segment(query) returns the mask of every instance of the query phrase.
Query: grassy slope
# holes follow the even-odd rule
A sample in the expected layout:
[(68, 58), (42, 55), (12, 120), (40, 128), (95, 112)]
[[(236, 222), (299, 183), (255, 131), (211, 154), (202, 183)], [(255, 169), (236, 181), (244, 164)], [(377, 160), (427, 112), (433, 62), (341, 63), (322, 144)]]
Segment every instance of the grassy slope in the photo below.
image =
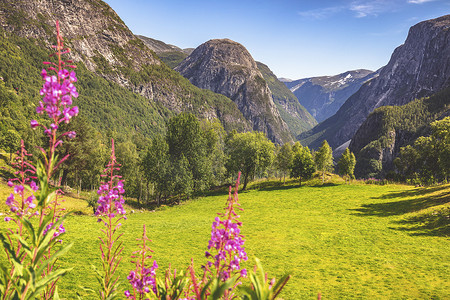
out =
[(167, 52), (163, 52), (157, 53), (158, 57), (166, 64), (172, 69), (173, 69), (178, 65), (188, 56), (186, 53), (179, 51), (165, 51)]
[[(357, 184), (351, 185), (336, 184), (307, 186), (299, 188), (291, 183), (284, 187), (264, 188), (264, 182), (259, 189), (240, 193), (240, 202), (245, 210), (241, 213), (242, 231), (246, 238), (246, 248), (250, 257), (258, 256), (261, 260), (267, 272), (278, 277), (287, 272), (293, 275), (282, 295), (284, 299), (313, 299), (320, 290), (325, 299), (359, 298), (370, 299), (408, 299), (445, 299), (450, 289), (450, 247), (448, 218), (431, 226), (425, 221), (433, 221), (439, 210), (448, 209), (450, 185), (424, 189), (397, 185), (382, 186)], [(131, 266), (128, 257), (135, 248), (135, 239), (142, 231), (142, 224), (146, 224), (150, 238), (154, 241), (151, 245), (161, 270), (167, 267), (170, 261), (178, 270), (186, 267), (192, 256), (198, 268), (205, 260), (203, 256), (209, 237), (211, 224), (216, 212), (222, 210), (226, 195), (213, 195), (192, 201), (180, 206), (164, 208), (155, 212), (130, 214), (122, 229), (126, 258), (119, 271), (124, 280)], [(79, 285), (95, 287), (95, 280), (89, 265), (94, 264), (99, 267), (99, 255), (97, 237), (101, 228), (95, 218), (87, 216), (71, 216), (66, 224), (67, 232), (65, 240), (74, 243), (71, 253), (63, 258), (62, 263), (75, 269), (61, 281), (60, 294), (72, 299)], [(128, 288), (125, 282), (121, 289)], [(251, 267), (252, 261), (246, 265)], [(83, 295), (84, 299), (91, 298)]]

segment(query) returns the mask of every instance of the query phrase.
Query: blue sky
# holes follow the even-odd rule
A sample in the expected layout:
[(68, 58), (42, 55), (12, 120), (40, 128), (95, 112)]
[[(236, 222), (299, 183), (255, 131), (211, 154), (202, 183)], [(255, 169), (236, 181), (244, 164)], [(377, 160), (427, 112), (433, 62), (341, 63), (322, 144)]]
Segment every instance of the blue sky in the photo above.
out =
[(244, 45), (256, 60), (267, 64), (277, 76), (295, 79), (325, 75), (332, 75), (359, 68), (375, 70), (387, 64), (394, 49), (405, 41), (409, 28), (420, 21), (438, 17), (450, 13), (450, 0), (323, 0), (310, 1), (296, 0), (171, 0), (106, 0), (134, 33), (157, 39), (182, 48), (194, 48), (210, 39), (221, 38), (229, 38)]

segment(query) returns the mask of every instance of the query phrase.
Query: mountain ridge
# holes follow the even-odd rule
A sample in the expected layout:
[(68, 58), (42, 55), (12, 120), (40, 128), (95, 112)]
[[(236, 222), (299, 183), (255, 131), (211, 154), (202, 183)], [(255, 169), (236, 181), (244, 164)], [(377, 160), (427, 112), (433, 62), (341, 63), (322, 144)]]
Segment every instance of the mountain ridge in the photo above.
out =
[(421, 22), (411, 27), (404, 44), (395, 49), (388, 64), (379, 70), (379, 76), (368, 81), (342, 105), (335, 115), (325, 120), (308, 132), (301, 134), (298, 138), (301, 142), (314, 148), (319, 147), (321, 142), (326, 139), (332, 147), (336, 147), (350, 140), (367, 117), (375, 108), (388, 105), (403, 105), (415, 99), (430, 96), (450, 85), (450, 29), (450, 14), (438, 18)]
[(253, 130), (264, 132), (273, 142), (278, 143), (290, 142), (292, 139), (287, 126), (281, 117), (279, 112), (272, 98), (272, 94), (256, 63), (246, 48), (240, 44), (229, 39), (214, 39), (204, 43), (198, 47), (174, 69), (196, 86), (222, 94), (233, 100), (243, 114), (252, 124)]
[(20, 0), (16, 1), (8, 0), (1, 0), (0, 5), (0, 24), (5, 31), (25, 38), (32, 39), (49, 49), (55, 40), (54, 25), (57, 18), (60, 23), (61, 31), (66, 43), (72, 50), (70, 57), (75, 63), (83, 63), (90, 72), (142, 96), (152, 102), (162, 106), (175, 113), (185, 111), (192, 112), (200, 118), (212, 119), (218, 118), (227, 130), (236, 129), (240, 131), (249, 129), (249, 123), (231, 100), (218, 94), (199, 89), (191, 84), (181, 76), (161, 62), (154, 52), (144, 45), (142, 41), (135, 36), (109, 5), (99, 0), (67, 1), (36, 0), (30, 1)]
[(300, 103), (320, 122), (335, 114), (347, 99), (353, 94), (367, 81), (378, 75), (377, 72), (363, 69), (357, 69), (331, 76), (322, 76), (305, 78), (296, 80), (286, 81), (284, 83), (294, 94), (298, 98)]
[(256, 61), (257, 65), (268, 85), (272, 93), (273, 100), (279, 111), (282, 118), (286, 123), (292, 135), (295, 136), (313, 127), (317, 122), (314, 118), (299, 102), (297, 98), (273, 73), (268, 66), (260, 62)]

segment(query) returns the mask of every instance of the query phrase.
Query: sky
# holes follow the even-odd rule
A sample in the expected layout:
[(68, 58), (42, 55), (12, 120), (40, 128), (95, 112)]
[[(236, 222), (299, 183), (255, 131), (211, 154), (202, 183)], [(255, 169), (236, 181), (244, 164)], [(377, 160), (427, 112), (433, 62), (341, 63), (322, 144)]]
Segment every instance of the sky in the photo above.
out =
[(211, 39), (228, 38), (244, 45), (254, 59), (268, 65), (277, 77), (296, 79), (318, 76), (335, 75), (349, 70), (362, 69), (376, 70), (387, 64), (394, 49), (404, 43), (410, 27), (422, 21), (450, 14), (450, 0), (311, 0), (153, 0), (106, 0), (134, 34), (144, 35), (183, 48), (194, 48)]

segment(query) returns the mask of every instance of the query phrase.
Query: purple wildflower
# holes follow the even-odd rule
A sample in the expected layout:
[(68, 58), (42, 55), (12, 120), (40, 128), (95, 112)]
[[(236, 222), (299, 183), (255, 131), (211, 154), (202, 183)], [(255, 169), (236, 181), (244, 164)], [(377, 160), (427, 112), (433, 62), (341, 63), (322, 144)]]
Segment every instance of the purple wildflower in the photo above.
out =
[(146, 231), (146, 227), (144, 224), (142, 238), (136, 239), (143, 242), (142, 243), (139, 250), (133, 252), (132, 258), (135, 259), (135, 270), (131, 270), (127, 278), (133, 289), (133, 294), (131, 294), (129, 290), (125, 292), (125, 296), (129, 299), (136, 299), (136, 294), (140, 295), (142, 300), (143, 295), (151, 291), (157, 296), (156, 273), (156, 269), (159, 267), (155, 260), (149, 268), (148, 262), (152, 257), (148, 252), (153, 252), (147, 244), (150, 241), (147, 236)]
[(8, 181), (8, 186), (13, 188), (13, 192), (7, 198), (5, 204), (10, 207), (10, 211), (15, 214), (19, 217), (21, 217), (30, 210), (34, 209), (36, 206), (35, 201), (36, 199), (34, 195), (27, 197), (25, 195), (25, 185), (29, 184), (33, 192), (39, 190), (34, 181), (31, 181), (35, 173), (35, 169), (28, 161), (28, 157), (32, 155), (26, 151), (23, 140), (21, 140), (21, 149), (17, 152), (18, 156), (14, 159), (17, 161), (13, 163), (13, 167), (18, 170), (14, 173), (19, 177)]
[(123, 180), (119, 180), (122, 177), (113, 173), (119, 169), (120, 164), (117, 163), (115, 155), (114, 144), (114, 140), (112, 140), (112, 152), (109, 163), (104, 171), (103, 177), (109, 176), (109, 181), (101, 184), (97, 192), (99, 196), (98, 203), (99, 205), (95, 214), (97, 216), (107, 216), (111, 218), (114, 218), (116, 214), (121, 215), (125, 215), (126, 212), (123, 207), (124, 201), (122, 194), (126, 191), (123, 188)]
[[(235, 205), (239, 206), (238, 201), (237, 192), (239, 184), (240, 174), (239, 172), (234, 194), (235, 195), (231, 196), (231, 186), (229, 191), (228, 206), (225, 208), (226, 212), (218, 215), (224, 218), (221, 220), (219, 216), (215, 218), (212, 224), (211, 238), (208, 243), (208, 251), (205, 252), (205, 257), (213, 259), (206, 264), (210, 267), (214, 266), (216, 270), (215, 276), (220, 277), (221, 281), (226, 281), (233, 274), (238, 271), (241, 276), (245, 277), (247, 273), (246, 269), (241, 269), (241, 262), (248, 259), (245, 250), (243, 237), (240, 232), (240, 227), (242, 223), (238, 221), (239, 216), (235, 211)], [(211, 254), (214, 250), (217, 254), (215, 255)]]

